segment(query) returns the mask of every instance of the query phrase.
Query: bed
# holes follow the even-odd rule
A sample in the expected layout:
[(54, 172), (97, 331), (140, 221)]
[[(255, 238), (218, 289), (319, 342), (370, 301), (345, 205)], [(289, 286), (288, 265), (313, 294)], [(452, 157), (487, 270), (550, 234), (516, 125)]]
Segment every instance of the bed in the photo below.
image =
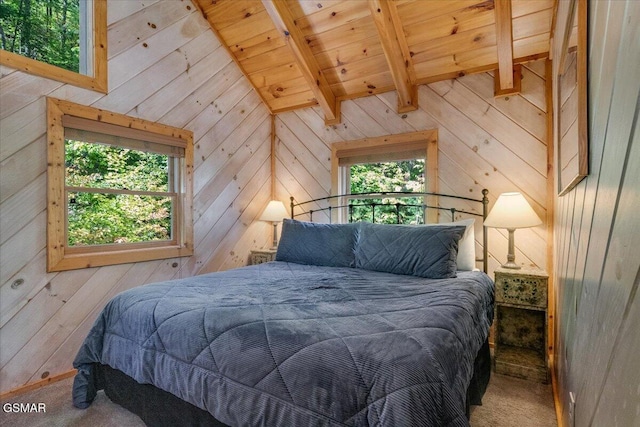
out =
[(493, 315), (493, 282), (483, 271), (459, 270), (459, 246), (472, 227), (468, 222), (418, 226), (378, 224), (317, 224), (293, 219), (285, 221), (275, 262), (138, 287), (118, 295), (106, 305), (76, 356), (73, 405), (86, 409), (102, 388), (111, 400), (138, 414), (148, 425), (379, 426), (468, 426), (468, 405), (479, 404), (490, 374), (488, 335)]

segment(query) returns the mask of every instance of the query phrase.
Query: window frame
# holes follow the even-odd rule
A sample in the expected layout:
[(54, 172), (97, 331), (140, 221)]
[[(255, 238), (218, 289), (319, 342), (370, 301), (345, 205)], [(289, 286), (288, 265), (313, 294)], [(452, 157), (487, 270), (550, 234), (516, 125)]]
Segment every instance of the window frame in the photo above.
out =
[[(47, 140), (48, 145), (47, 190), (47, 271), (51, 272), (118, 264), (188, 256), (193, 255), (193, 132), (124, 115), (52, 98), (47, 98), (47, 121), (48, 125)], [(172, 240), (117, 244), (111, 245), (77, 246), (69, 247), (67, 232), (68, 226), (67, 217), (68, 213), (65, 180), (65, 139), (63, 117), (77, 118), (81, 120), (94, 122), (99, 132), (107, 134), (105, 128), (140, 135), (140, 140), (146, 136), (151, 141), (162, 141), (168, 145), (174, 144), (184, 148), (184, 157), (180, 159), (180, 171), (174, 171), (176, 199), (175, 214), (176, 226)]]
[[(350, 188), (350, 175), (349, 170), (351, 164), (383, 161), (396, 161), (403, 157), (401, 153), (415, 153), (424, 151), (425, 165), (425, 192), (432, 193), (438, 193), (438, 129), (429, 130), (339, 142), (332, 144), (331, 165), (331, 190), (333, 195), (343, 195), (348, 193)], [(438, 222), (438, 210), (428, 209), (426, 219), (428, 223)], [(437, 206), (438, 200), (437, 196), (425, 196), (424, 203), (431, 206)], [(337, 221), (346, 222), (347, 214), (345, 210), (339, 209)], [(345, 206), (348, 202), (345, 197), (335, 202), (340, 206)]]
[(104, 93), (108, 93), (107, 48), (107, 0), (92, 0), (93, 7), (92, 12), (87, 14), (93, 17), (93, 24), (90, 30), (93, 34), (92, 41), (92, 51), (86, 54), (92, 60), (91, 75), (87, 75), (72, 71), (1, 49), (0, 50), (0, 64), (12, 68), (31, 74), (51, 79), (76, 86)]

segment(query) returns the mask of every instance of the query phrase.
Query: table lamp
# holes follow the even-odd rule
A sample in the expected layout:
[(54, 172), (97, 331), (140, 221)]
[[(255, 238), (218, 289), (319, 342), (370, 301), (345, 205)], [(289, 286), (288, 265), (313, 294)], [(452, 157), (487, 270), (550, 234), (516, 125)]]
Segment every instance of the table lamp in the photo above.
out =
[(515, 263), (515, 252), (514, 235), (515, 229), (532, 227), (541, 224), (541, 220), (528, 203), (521, 193), (517, 192), (510, 192), (501, 194), (484, 222), (484, 226), (495, 228), (503, 228), (507, 229), (509, 233), (507, 263), (502, 265), (503, 268), (520, 269), (521, 267)]
[(285, 207), (283, 202), (276, 200), (271, 200), (268, 204), (261, 216), (260, 219), (262, 221), (272, 222), (273, 226), (273, 249), (277, 248), (278, 241), (277, 238), (277, 224), (283, 220), (283, 218), (290, 217)]

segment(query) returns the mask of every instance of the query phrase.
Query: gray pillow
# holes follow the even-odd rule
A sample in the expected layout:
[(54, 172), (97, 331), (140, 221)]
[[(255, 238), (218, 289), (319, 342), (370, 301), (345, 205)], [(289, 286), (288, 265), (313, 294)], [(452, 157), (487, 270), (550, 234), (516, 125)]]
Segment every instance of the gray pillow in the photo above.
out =
[(301, 264), (337, 267), (355, 267), (355, 257), (354, 253), (357, 230), (357, 224), (326, 224), (306, 222), (288, 219), (284, 219), (282, 232), (276, 255), (276, 260)]
[(456, 262), (458, 243), (465, 231), (465, 225), (445, 225), (415, 226), (361, 223), (355, 253), (357, 268), (406, 275), (411, 275), (429, 278), (448, 278), (456, 276)]

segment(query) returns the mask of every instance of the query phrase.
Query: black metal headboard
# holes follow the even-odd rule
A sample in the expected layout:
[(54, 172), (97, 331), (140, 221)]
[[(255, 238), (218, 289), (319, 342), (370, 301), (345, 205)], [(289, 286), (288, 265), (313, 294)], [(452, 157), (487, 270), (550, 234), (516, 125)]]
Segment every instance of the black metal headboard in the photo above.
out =
[[(309, 220), (313, 222), (313, 213), (327, 212), (330, 223), (333, 219), (333, 213), (338, 212), (349, 221), (342, 222), (351, 222), (354, 208), (362, 206), (370, 207), (372, 212), (372, 222), (375, 222), (375, 207), (380, 206), (395, 208), (396, 216), (396, 223), (402, 223), (402, 209), (415, 208), (422, 209), (423, 214), (422, 218), (426, 221), (426, 210), (437, 210), (450, 212), (452, 221), (456, 221), (456, 214), (461, 214), (482, 217), (483, 223), (488, 213), (488, 189), (482, 189), (483, 198), (479, 199), (447, 194), (422, 192), (378, 192), (336, 195), (304, 201), (296, 203), (294, 197), (290, 197), (291, 219), (305, 215), (309, 215)], [(379, 199), (386, 198), (392, 198), (399, 199), (413, 197), (420, 197), (424, 198), (431, 196), (440, 197), (474, 203), (482, 204), (482, 213), (474, 212), (456, 208), (423, 204), (392, 203), (363, 201), (362, 200), (375, 198)], [(488, 238), (486, 229), (483, 225), (482, 230), (483, 254), (482, 259), (476, 259), (483, 263), (483, 270), (486, 274), (488, 267)], [(305, 210), (304, 206), (310, 204), (320, 205), (319, 209), (311, 209)], [(350, 201), (346, 204), (340, 204), (346, 199)], [(295, 213), (296, 208), (300, 208), (301, 212)], [(326, 207), (321, 206), (326, 203)]]

